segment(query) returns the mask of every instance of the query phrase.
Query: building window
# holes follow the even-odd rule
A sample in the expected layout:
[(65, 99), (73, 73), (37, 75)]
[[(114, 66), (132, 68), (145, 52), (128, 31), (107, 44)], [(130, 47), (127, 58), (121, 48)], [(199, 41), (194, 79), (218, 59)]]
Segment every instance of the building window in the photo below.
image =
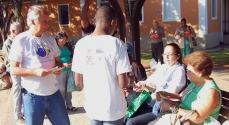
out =
[(180, 0), (162, 0), (162, 12), (163, 10), (162, 15), (162, 20), (163, 22), (176, 21), (180, 20), (180, 14), (181, 16), (180, 11)]
[[(132, 15), (135, 2), (137, 1), (135, 0), (129, 0), (129, 5), (130, 15)], [(141, 12), (139, 18), (139, 22), (142, 23), (144, 22), (144, 9), (142, 6)]]
[(217, 0), (211, 0), (212, 5), (211, 3), (212, 7), (212, 9), (211, 7), (212, 11), (212, 19), (217, 19)]
[(70, 21), (69, 16), (69, 4), (59, 4), (58, 7), (58, 17), (59, 25), (65, 26), (63, 25), (69, 25), (70, 24), (69, 19)]
[(97, 0), (98, 6), (98, 8), (103, 5), (107, 5), (110, 6), (109, 0)]

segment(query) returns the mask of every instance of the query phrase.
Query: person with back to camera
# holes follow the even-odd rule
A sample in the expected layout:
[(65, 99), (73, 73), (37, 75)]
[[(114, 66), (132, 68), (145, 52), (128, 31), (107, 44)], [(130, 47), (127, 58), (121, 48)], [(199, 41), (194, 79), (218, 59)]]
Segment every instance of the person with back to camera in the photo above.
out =
[(77, 86), (84, 88), (85, 96), (85, 101), (84, 106), (91, 125), (123, 125), (123, 117), (125, 116), (127, 105), (124, 95), (123, 89), (127, 87), (129, 79), (127, 75), (131, 70), (130, 64), (124, 42), (119, 39), (112, 36), (111, 35), (114, 31), (117, 24), (117, 16), (114, 9), (109, 6), (101, 6), (96, 13), (95, 29), (93, 33), (79, 40), (75, 46), (72, 69), (75, 73), (75, 82)]
[(63, 68), (63, 65), (60, 60), (59, 55), (60, 51), (57, 45), (54, 37), (46, 32), (48, 27), (49, 17), (48, 10), (42, 5), (34, 5), (29, 8), (27, 16), (27, 24), (30, 29), (18, 35), (17, 35), (13, 41), (11, 52), (10, 51), (11, 71), (12, 75), (21, 76), (21, 84), (23, 88), (21, 89), (22, 93), (22, 99), (24, 111), (25, 120), (27, 125), (43, 125), (45, 114), (50, 121), (54, 125), (70, 125), (70, 121), (65, 106), (63, 98), (58, 88), (56, 77), (57, 74), (58, 76), (61, 72), (60, 68)]
[(176, 94), (168, 92), (161, 91), (157, 93), (157, 100), (161, 100), (160, 94), (166, 97), (169, 96), (173, 98), (181, 100), (181, 103), (177, 106), (178, 105), (173, 105), (167, 100), (163, 100), (161, 104), (162, 111), (170, 110), (170, 109), (179, 116), (183, 116), (187, 114), (187, 113), (192, 110), (196, 110), (193, 114), (188, 120), (191, 124), (192, 125), (203, 125), (204, 122), (208, 123), (211, 122), (210, 117), (217, 119), (218, 118), (220, 109), (222, 105), (222, 96), (220, 88), (219, 88), (215, 82), (210, 76), (212, 72), (213, 67), (213, 63), (211, 57), (206, 53), (201, 51), (197, 51), (190, 54), (185, 57), (183, 62), (187, 67), (187, 74), (188, 78), (191, 82), (187, 88), (180, 94)]
[(66, 68), (62, 69), (62, 73), (61, 74), (57, 76), (57, 80), (59, 89), (63, 97), (66, 102), (66, 106), (67, 110), (72, 111), (77, 111), (76, 107), (73, 107), (72, 104), (71, 100), (72, 98), (72, 92), (67, 92), (67, 88), (68, 78), (70, 77), (71, 69), (71, 64), (73, 56), (73, 49), (71, 44), (67, 41), (68, 39), (68, 37), (66, 33), (62, 31), (58, 31), (60, 32), (57, 32), (55, 38), (58, 46), (60, 50), (60, 59), (63, 64), (65, 67)]
[(163, 56), (164, 60), (164, 64), (163, 64), (157, 68), (155, 72), (144, 81), (140, 81), (135, 85), (134, 90), (138, 92), (142, 92), (143, 90), (147, 90), (153, 92), (151, 95), (152, 101), (148, 104), (143, 104), (144, 108), (141, 107), (141, 111), (137, 111), (137, 114), (136, 114), (131, 118), (127, 120), (126, 125), (145, 125), (151, 121), (153, 121), (156, 117), (152, 112), (153, 107), (156, 100), (156, 92), (158, 91), (162, 91), (162, 90), (174, 93), (178, 93), (185, 87), (186, 83), (185, 71), (183, 66), (182, 65), (182, 57), (180, 49), (178, 45), (174, 43), (169, 43), (164, 49)]
[(195, 31), (192, 27), (187, 25), (186, 23), (186, 19), (184, 18), (182, 18), (181, 21), (181, 26), (177, 28), (174, 35), (175, 39), (179, 40), (178, 41), (178, 44), (180, 48), (182, 53), (182, 57), (184, 57), (189, 54), (193, 52), (194, 50), (193, 42), (192, 37), (195, 37), (196, 35)]

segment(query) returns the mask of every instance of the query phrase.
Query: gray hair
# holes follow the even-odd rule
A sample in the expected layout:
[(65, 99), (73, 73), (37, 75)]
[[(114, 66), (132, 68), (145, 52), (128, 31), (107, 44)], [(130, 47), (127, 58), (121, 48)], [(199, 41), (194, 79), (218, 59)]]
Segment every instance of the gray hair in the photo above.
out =
[(10, 32), (13, 30), (17, 30), (18, 26), (22, 27), (21, 26), (19, 22), (13, 22), (12, 24), (11, 22), (10, 28)]
[(153, 23), (156, 23), (158, 26), (159, 22), (157, 20), (153, 20)]
[(41, 14), (40, 11), (43, 10), (44, 10), (45, 13), (49, 13), (48, 12), (44, 6), (42, 5), (34, 5), (30, 7), (28, 11), (27, 18), (27, 25), (30, 27), (32, 23), (32, 20), (38, 20), (39, 19)]

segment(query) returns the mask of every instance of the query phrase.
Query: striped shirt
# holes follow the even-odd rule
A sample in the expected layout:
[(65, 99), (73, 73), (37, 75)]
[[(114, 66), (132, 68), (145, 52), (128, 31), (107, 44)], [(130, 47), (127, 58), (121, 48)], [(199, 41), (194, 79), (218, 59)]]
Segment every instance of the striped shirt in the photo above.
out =
[(4, 63), (6, 67), (8, 72), (10, 72), (10, 64), (9, 55), (12, 43), (13, 39), (13, 37), (12, 36), (8, 36), (7, 40), (4, 42), (2, 50), (3, 60), (4, 58)]

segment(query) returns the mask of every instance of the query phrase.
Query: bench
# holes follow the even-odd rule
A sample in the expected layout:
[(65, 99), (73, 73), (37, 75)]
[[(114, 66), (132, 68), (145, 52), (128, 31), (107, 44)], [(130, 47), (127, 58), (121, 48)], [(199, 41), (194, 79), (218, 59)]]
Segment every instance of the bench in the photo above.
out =
[(222, 124), (227, 120), (229, 119), (229, 92), (227, 92), (223, 90), (221, 90), (222, 94), (222, 108), (220, 110), (220, 115), (218, 119), (218, 121)]

